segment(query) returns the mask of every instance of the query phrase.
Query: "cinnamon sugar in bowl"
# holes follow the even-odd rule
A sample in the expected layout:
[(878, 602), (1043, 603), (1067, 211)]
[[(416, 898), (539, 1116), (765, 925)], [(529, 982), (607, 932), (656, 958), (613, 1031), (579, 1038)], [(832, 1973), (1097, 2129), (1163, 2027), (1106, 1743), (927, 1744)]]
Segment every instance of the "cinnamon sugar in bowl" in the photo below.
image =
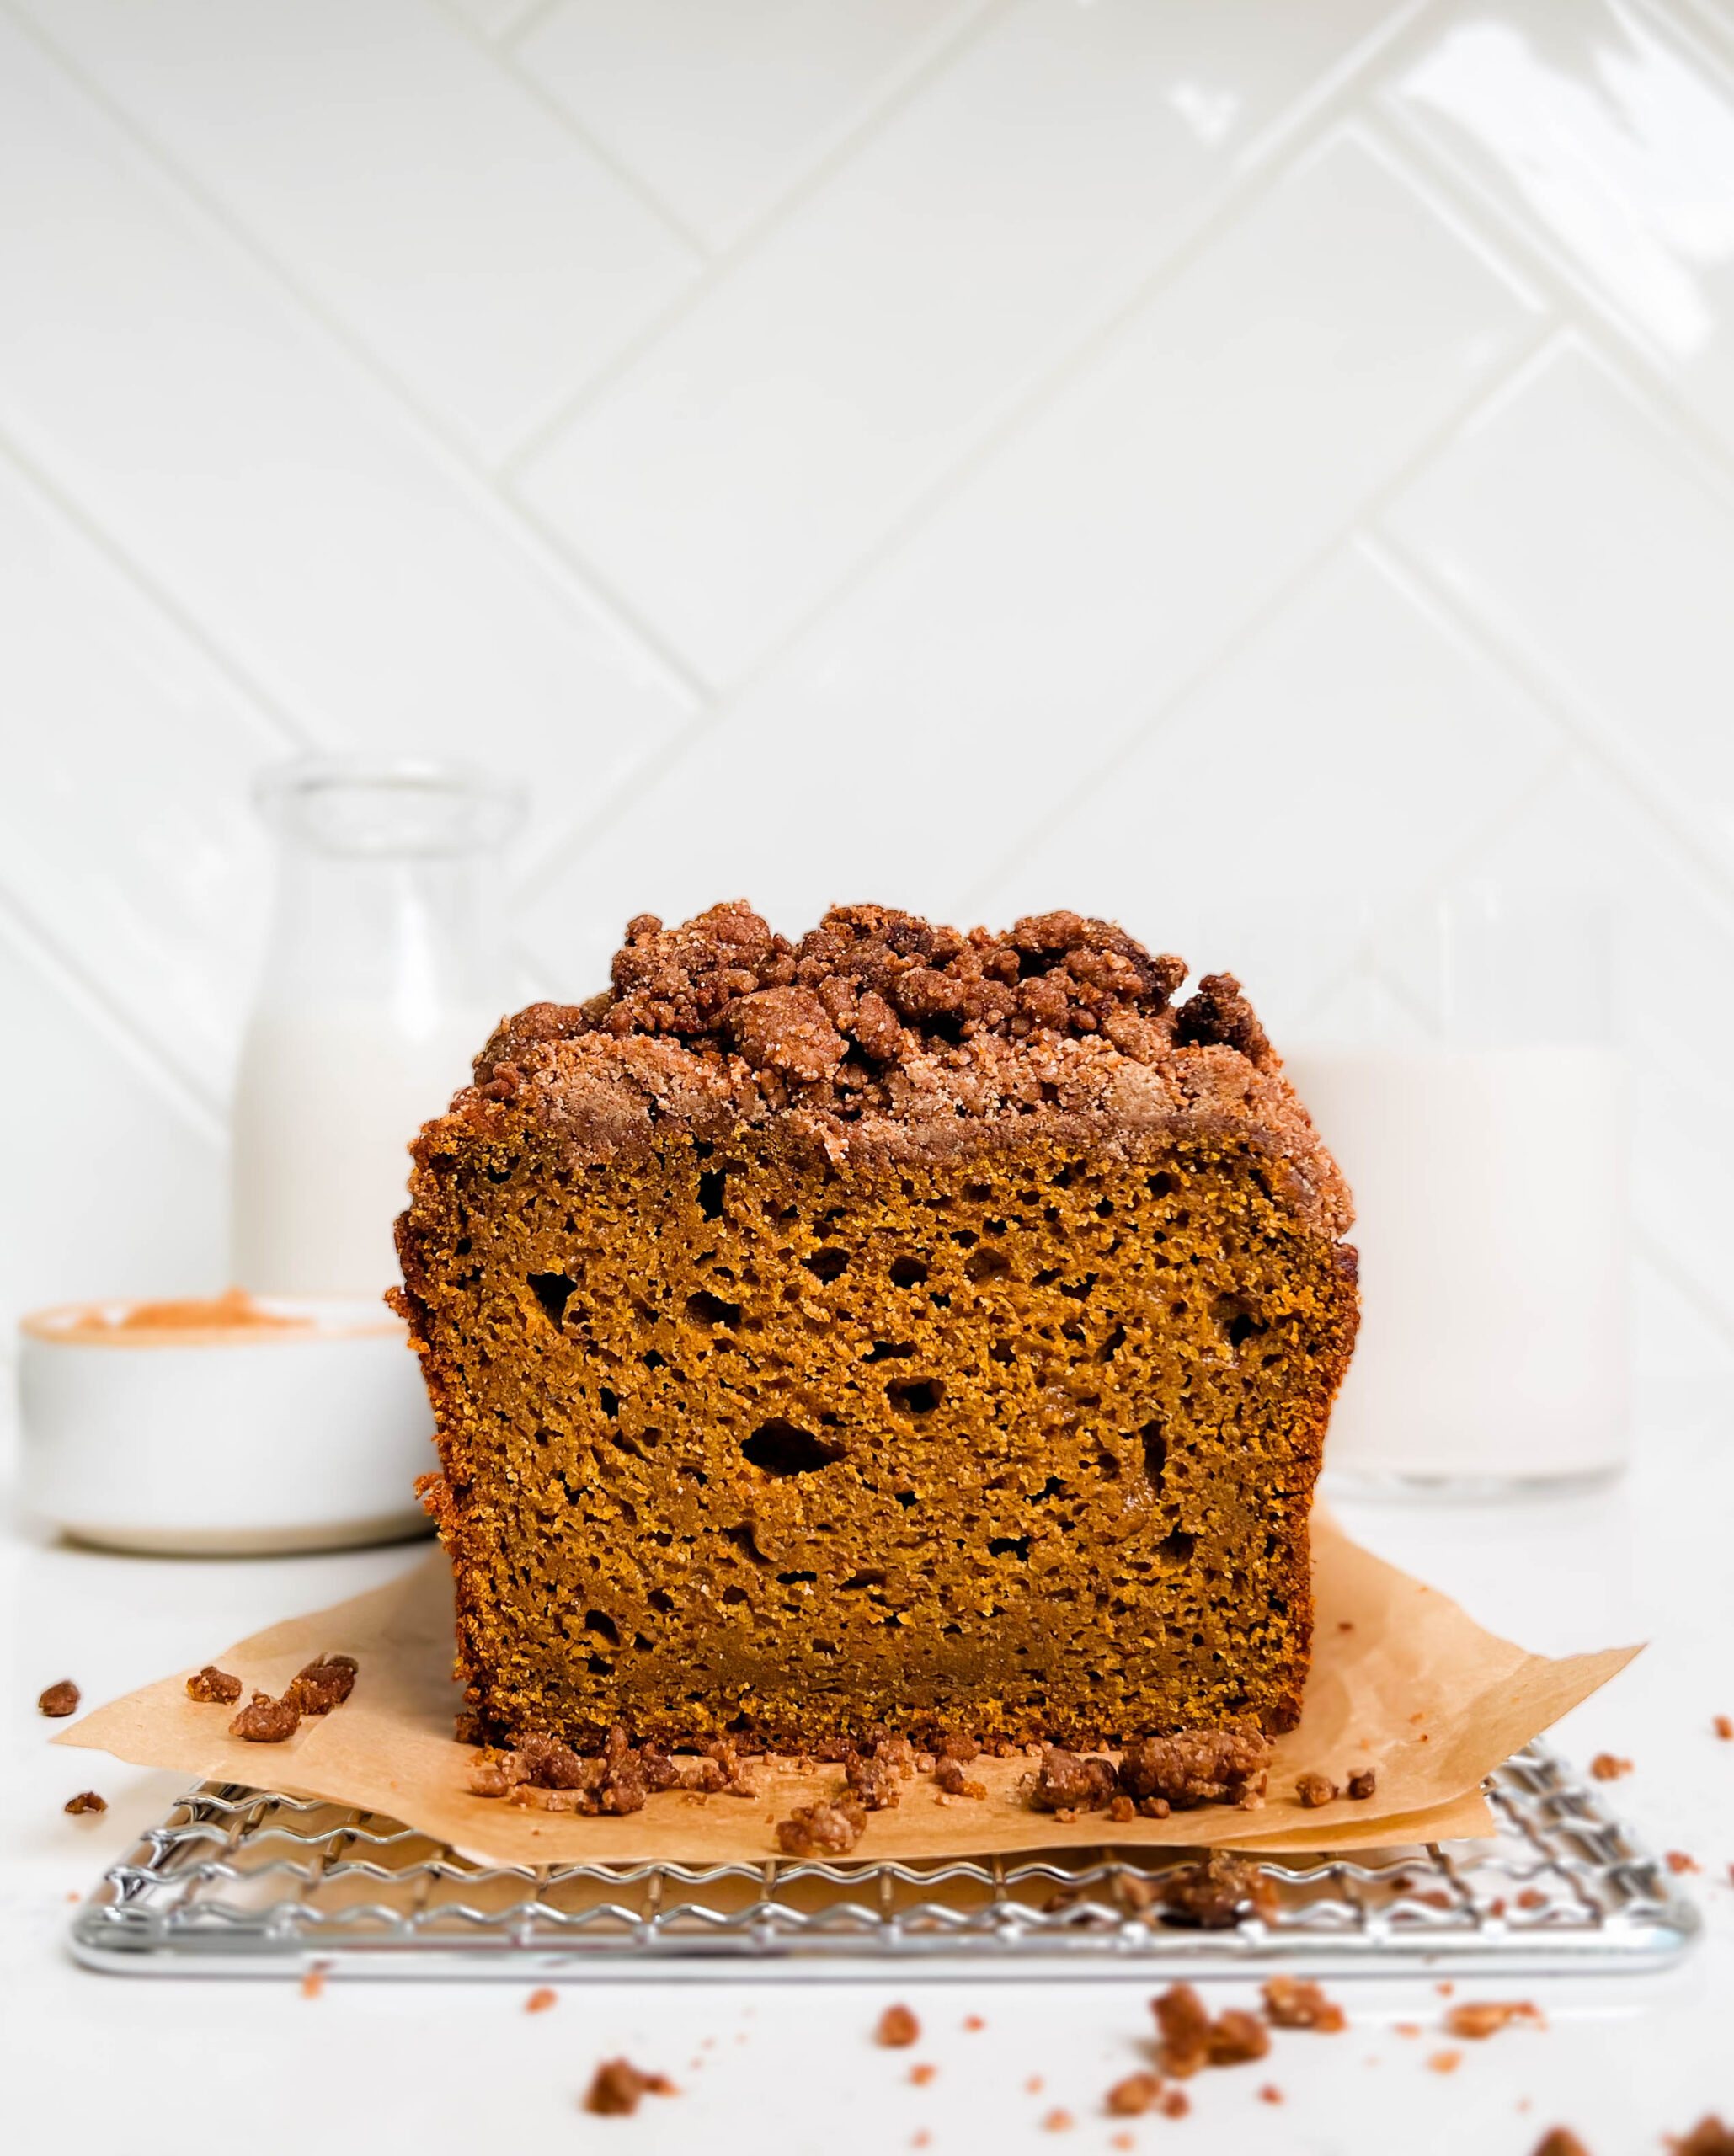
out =
[(427, 1530), (412, 1486), (432, 1464), (431, 1414), (403, 1323), (372, 1301), (305, 1297), (253, 1298), (234, 1288), (217, 1298), (147, 1302), (93, 1302), (36, 1311), (20, 1321), (19, 1374), (24, 1502), (30, 1511), (80, 1541), (143, 1553), (230, 1556), (333, 1548), (406, 1538)]

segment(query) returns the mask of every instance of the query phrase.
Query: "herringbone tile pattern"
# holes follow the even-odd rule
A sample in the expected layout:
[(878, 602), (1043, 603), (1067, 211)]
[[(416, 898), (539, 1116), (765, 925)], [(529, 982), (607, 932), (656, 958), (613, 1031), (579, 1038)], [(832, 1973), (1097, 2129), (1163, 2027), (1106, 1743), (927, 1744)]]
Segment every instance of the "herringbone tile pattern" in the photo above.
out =
[(265, 861), (244, 798), (256, 766), (300, 744), (479, 753), (531, 779), (536, 814), (517, 874), (526, 990), (590, 990), (627, 913), (676, 913), (742, 891), (792, 928), (833, 898), (869, 894), (973, 919), (1076, 903), (1182, 947), (1226, 880), (1254, 894), (1355, 881), (1401, 899), (1480, 868), (1603, 884), (1618, 896), (1627, 945), (1626, 1033), (1640, 1071), (1641, 1337), (1648, 1368), (1734, 1369), (1734, 11), (1726, 0), (0, 0), (0, 1011), (1, 1302), (214, 1282), (221, 1273), (221, 1111), (262, 915)]

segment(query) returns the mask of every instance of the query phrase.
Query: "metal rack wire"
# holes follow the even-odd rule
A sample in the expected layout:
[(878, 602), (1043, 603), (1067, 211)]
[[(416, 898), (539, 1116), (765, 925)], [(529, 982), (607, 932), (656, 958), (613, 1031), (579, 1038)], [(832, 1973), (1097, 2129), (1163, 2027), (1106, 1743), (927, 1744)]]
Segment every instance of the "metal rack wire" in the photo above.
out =
[(86, 1966), (119, 1974), (298, 1974), (316, 1963), (335, 1975), (529, 1978), (859, 1976), (892, 1964), (900, 1977), (1209, 1977), (1280, 1961), (1285, 1968), (1385, 1973), (1405, 1967), (1536, 1974), (1657, 1967), (1684, 1951), (1698, 1931), (1698, 1913), (1606, 1806), (1602, 1793), (1539, 1743), (1508, 1761), (1486, 1785), (1499, 1832), (1491, 1839), (1262, 1862), (1276, 1895), (1273, 1912), (1225, 1930), (1191, 1929), (1144, 1903), (1139, 1885), (1192, 1853), (1164, 1849), (1048, 1850), (994, 1859), (843, 1864), (781, 1860), (699, 1867), (660, 1863), (503, 1868), (477, 1865), (385, 1816), (224, 1783), (200, 1785), (110, 1870), (72, 1922), (71, 1951)]

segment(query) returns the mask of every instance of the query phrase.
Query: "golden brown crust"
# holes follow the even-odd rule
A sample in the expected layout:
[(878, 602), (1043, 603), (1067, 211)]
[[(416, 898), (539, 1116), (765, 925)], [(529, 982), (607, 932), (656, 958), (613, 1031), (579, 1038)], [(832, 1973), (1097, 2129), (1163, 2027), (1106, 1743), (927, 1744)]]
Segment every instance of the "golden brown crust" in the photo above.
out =
[(583, 1006), (536, 1005), (502, 1023), (476, 1060), (476, 1084), (452, 1104), (478, 1136), (507, 1135), (515, 1115), (560, 1136), (574, 1163), (646, 1158), (654, 1134), (674, 1123), (707, 1139), (776, 1123), (793, 1151), (840, 1166), (960, 1156), (1046, 1135), (1093, 1145), (1238, 1129), (1287, 1166), (1295, 1208), (1317, 1231), (1342, 1235), (1353, 1218), (1347, 1191), (1232, 976), (1207, 975), (1189, 1002), (1171, 1008), (1184, 962), (1151, 956), (1115, 926), (1066, 912), (1022, 920), (1002, 939), (979, 928), (966, 935), (882, 907), (837, 907), (793, 947), (739, 901), (670, 931), (641, 915), (615, 963), (615, 991)]

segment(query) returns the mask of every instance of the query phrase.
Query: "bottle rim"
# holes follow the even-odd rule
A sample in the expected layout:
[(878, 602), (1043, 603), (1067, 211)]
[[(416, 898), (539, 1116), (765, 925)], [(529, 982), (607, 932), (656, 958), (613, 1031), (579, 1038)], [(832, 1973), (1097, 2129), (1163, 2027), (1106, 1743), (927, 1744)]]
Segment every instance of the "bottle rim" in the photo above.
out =
[(276, 835), (324, 853), (353, 857), (462, 854), (499, 845), (521, 827), (527, 810), (526, 790), (520, 781), (476, 765), (425, 759), (310, 754), (272, 765), (256, 775), (251, 790), (255, 808)]

